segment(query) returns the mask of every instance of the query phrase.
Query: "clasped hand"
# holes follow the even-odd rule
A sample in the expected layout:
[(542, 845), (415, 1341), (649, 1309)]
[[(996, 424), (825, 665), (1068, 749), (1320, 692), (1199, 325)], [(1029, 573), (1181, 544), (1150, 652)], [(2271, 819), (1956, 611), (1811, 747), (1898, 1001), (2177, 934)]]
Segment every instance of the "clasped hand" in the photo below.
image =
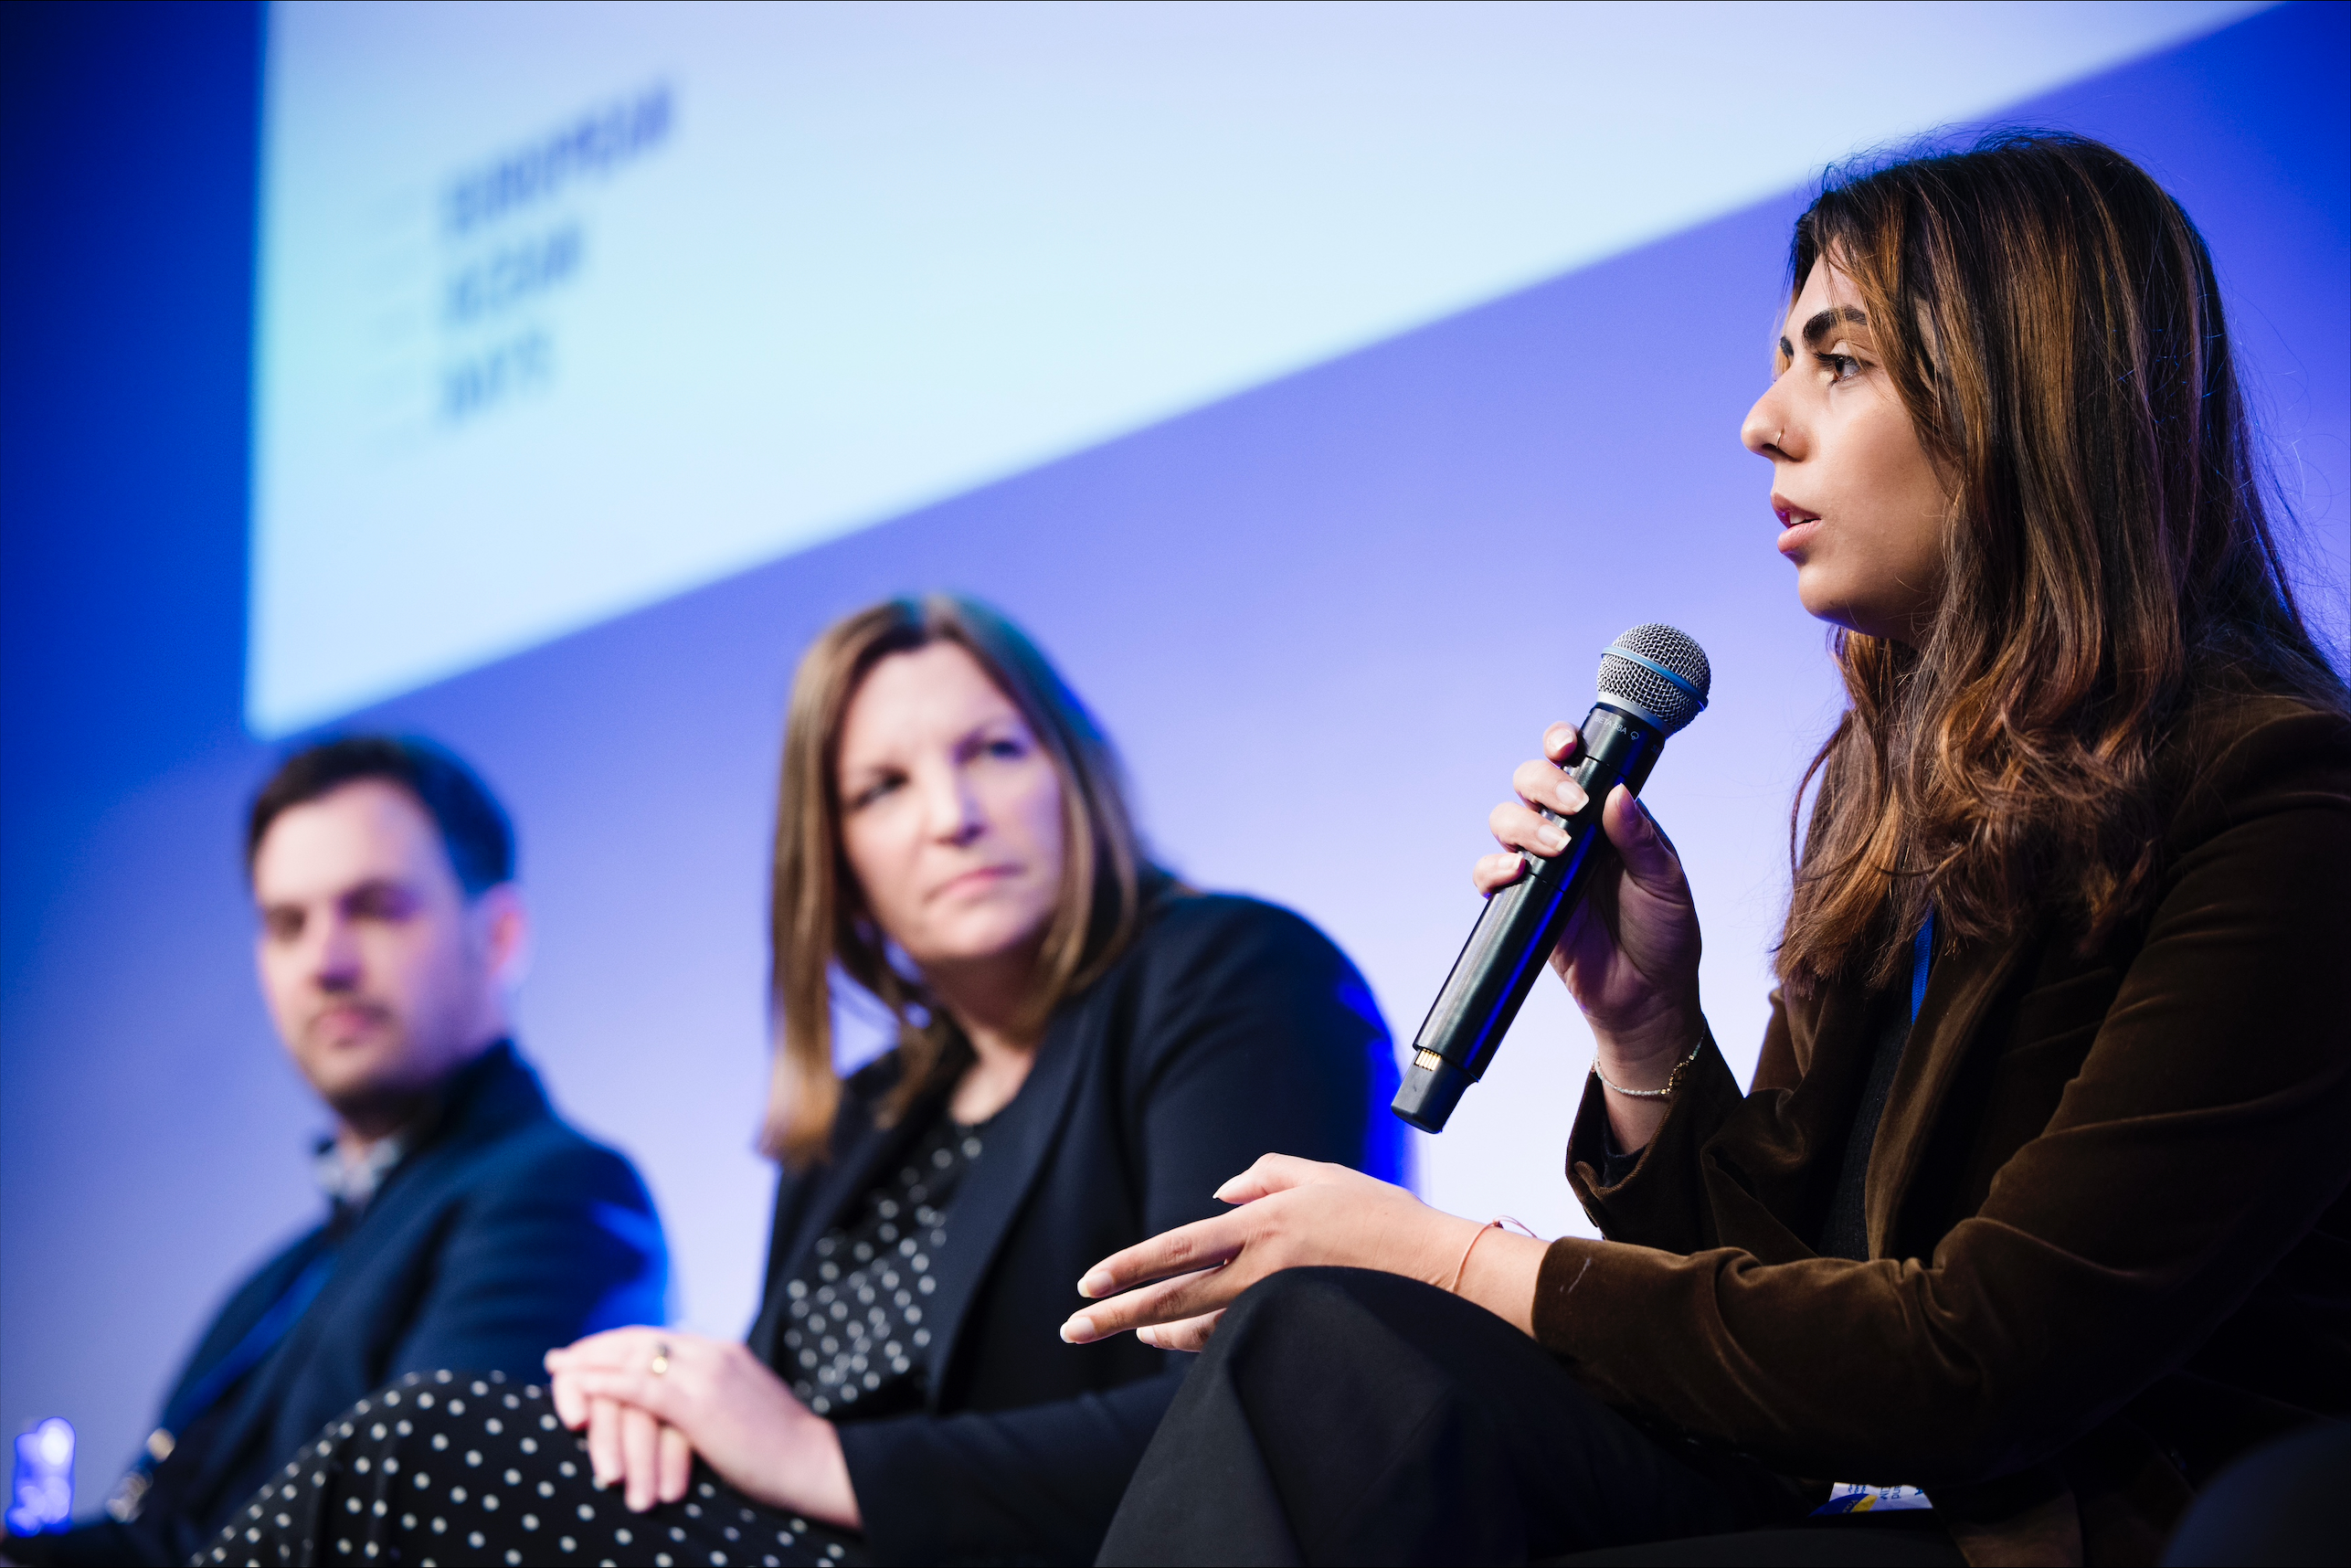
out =
[(763, 1504), (850, 1528), (860, 1527), (860, 1515), (837, 1434), (830, 1423), (805, 1408), (786, 1385), (743, 1344), (651, 1328), (625, 1328), (590, 1336), (545, 1355), (556, 1414), (571, 1430), (585, 1430), (593, 1476), (598, 1486), (620, 1485), (632, 1512), (683, 1498), (696, 1454), (735, 1489)]

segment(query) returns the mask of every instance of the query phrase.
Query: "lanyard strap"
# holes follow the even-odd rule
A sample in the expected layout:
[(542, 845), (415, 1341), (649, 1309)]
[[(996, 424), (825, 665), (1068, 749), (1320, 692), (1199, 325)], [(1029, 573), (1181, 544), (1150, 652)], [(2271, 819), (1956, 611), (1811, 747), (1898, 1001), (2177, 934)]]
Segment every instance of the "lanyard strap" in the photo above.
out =
[(334, 1248), (326, 1247), (312, 1260), (228, 1352), (166, 1406), (162, 1424), (163, 1432), (175, 1436), (187, 1430), (187, 1424), (211, 1407), (232, 1385), (268, 1355), (305, 1312), (323, 1287), (336, 1259)]
[(1927, 986), (1933, 948), (1934, 916), (1931, 906), (1925, 919), (1914, 938), (1911, 985), (1910, 1015), (1912, 1025), (1915, 1027)]

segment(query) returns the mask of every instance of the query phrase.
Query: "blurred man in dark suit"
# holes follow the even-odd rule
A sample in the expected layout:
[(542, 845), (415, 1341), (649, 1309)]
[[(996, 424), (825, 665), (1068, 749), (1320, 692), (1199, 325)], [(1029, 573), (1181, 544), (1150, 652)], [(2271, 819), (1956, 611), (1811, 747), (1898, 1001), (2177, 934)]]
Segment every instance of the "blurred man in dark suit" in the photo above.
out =
[(324, 1425), (373, 1390), (408, 1372), (524, 1381), (538, 1375), (545, 1351), (605, 1328), (663, 1320), (666, 1249), (647, 1191), (628, 1161), (564, 1125), (511, 1042), (510, 997), (527, 959), (528, 916), (515, 887), (514, 837), (503, 810), (461, 762), (419, 741), (362, 736), (327, 742), (290, 758), (253, 802), (246, 842), (261, 985), (284, 1045), (335, 1119), (314, 1161), (327, 1215), (234, 1290), (177, 1379), (143, 1454), (101, 1515), (64, 1532), (0, 1541), (0, 1556), (19, 1563), (183, 1563), (244, 1509)]

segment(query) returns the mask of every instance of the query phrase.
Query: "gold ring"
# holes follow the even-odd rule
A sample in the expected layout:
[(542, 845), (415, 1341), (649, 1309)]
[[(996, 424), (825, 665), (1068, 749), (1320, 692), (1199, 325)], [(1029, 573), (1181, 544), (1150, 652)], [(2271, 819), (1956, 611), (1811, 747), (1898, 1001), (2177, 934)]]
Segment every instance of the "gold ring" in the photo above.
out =
[(666, 1341), (659, 1342), (649, 1365), (650, 1372), (656, 1377), (665, 1375), (670, 1366), (670, 1348)]

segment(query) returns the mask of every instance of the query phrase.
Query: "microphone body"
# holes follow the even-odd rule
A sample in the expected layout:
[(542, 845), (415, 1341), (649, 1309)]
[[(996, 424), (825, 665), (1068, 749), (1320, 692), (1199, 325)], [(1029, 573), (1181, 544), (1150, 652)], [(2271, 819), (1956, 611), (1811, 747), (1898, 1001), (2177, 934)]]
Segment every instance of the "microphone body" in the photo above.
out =
[[(1646, 627), (1626, 633), (1603, 664), (1602, 695), (1582, 724), (1582, 751), (1570, 775), (1584, 789), (1588, 804), (1571, 818), (1543, 810), (1542, 815), (1563, 828), (1570, 842), (1554, 856), (1521, 855), (1526, 871), (1518, 881), (1490, 896), (1414, 1040), (1414, 1054), (1391, 1108), (1401, 1119), (1427, 1132), (1441, 1132), (1468, 1085), (1480, 1079), (1595, 874), (1617, 863), (1600, 821), (1606, 799), (1619, 782), (1637, 795), (1661, 752), (1665, 739), (1703, 706), (1709, 673), (1696, 644), (1669, 628)], [(1673, 658), (1690, 676), (1628, 649), (1642, 633), (1668, 633), (1695, 659)], [(1612, 664), (1635, 673), (1640, 683), (1611, 680)]]

